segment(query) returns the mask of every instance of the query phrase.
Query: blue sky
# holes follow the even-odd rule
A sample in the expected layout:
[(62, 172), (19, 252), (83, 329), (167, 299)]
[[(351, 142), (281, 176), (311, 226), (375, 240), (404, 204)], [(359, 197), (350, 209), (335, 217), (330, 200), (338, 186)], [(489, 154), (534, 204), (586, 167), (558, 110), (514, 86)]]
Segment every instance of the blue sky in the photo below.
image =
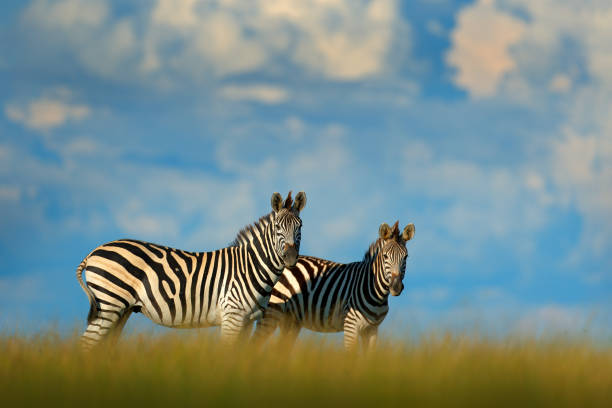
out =
[(375, 0), (199, 1), (3, 1), (0, 12), (0, 328), (32, 331), (55, 324), (65, 329), (82, 326), (89, 306), (73, 274), (78, 263), (95, 246), (115, 238), (132, 237), (191, 250), (210, 250), (225, 246), (243, 226), (269, 211), (271, 192), (306, 191), (308, 199), (303, 218), (302, 253), (347, 262), (360, 259), (383, 222), (415, 223), (416, 235), (410, 243), (404, 294), (391, 300), (392, 311), (382, 328), (387, 333), (419, 333), (430, 329), (479, 330), (496, 333), (588, 332), (596, 336), (611, 336), (612, 315), (612, 7), (608, 1), (526, 1)]

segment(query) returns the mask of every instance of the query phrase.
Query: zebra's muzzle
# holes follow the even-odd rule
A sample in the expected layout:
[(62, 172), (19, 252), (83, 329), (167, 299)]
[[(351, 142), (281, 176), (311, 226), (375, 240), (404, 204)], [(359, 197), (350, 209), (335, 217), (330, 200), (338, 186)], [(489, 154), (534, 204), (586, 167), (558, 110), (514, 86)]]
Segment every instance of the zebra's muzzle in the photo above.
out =
[(389, 288), (391, 295), (396, 296), (400, 295), (404, 288), (404, 285), (399, 275), (392, 275), (392, 276)]
[(298, 252), (296, 247), (292, 244), (285, 244), (284, 251), (282, 258), (285, 265), (285, 267), (292, 267), (296, 265), (298, 256)]

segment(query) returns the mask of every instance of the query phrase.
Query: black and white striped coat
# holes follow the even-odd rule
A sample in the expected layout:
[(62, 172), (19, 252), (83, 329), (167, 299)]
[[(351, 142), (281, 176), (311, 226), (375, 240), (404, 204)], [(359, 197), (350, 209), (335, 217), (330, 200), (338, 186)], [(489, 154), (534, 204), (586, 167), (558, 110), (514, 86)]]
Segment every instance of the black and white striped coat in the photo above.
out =
[(280, 327), (281, 334), (291, 345), (302, 327), (319, 332), (344, 332), (344, 343), (346, 348), (352, 348), (361, 336), (363, 347), (371, 347), (376, 341), (378, 328), (388, 312), (388, 294), (399, 295), (403, 289), (403, 280), (407, 255), (405, 243), (413, 237), (415, 229), (413, 224), (409, 224), (400, 236), (397, 222), (392, 229), (385, 223), (380, 226), (378, 239), (373, 243), (361, 262), (343, 264), (309, 256), (300, 256), (295, 266), (286, 268), (273, 290), (268, 307), (264, 313), (264, 317), (258, 321), (254, 337), (255, 342), (262, 342), (273, 333), (276, 327)]
[[(306, 202), (305, 194), (301, 191), (293, 204), (290, 192), (284, 203), (280, 194), (274, 193), (271, 200), (273, 211), (241, 231), (231, 246), (211, 252), (190, 252), (140, 241), (127, 239), (110, 242), (97, 247), (82, 261), (77, 270), (77, 277), (90, 302), (88, 325), (82, 337), (83, 344), (87, 349), (112, 333), (118, 335), (132, 312), (141, 312), (155, 323), (176, 328), (220, 326), (222, 338), (233, 340), (250, 327), (253, 319), (261, 316), (261, 312), (267, 305), (270, 294), (284, 267), (295, 265), (299, 252), (302, 224), (299, 215)], [(83, 270), (86, 278), (86, 284), (82, 278)]]

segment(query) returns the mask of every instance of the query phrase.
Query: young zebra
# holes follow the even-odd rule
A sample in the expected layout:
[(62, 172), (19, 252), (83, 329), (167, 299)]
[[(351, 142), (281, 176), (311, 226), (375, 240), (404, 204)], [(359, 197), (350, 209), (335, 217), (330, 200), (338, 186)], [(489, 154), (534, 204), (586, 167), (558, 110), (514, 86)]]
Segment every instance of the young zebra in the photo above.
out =
[[(110, 334), (118, 336), (132, 312), (141, 312), (157, 324), (178, 328), (220, 326), (222, 339), (233, 341), (244, 333), (267, 305), (272, 288), (282, 273), (283, 268), (295, 265), (299, 252), (302, 224), (299, 214), (307, 202), (304, 192), (298, 193), (293, 204), (290, 191), (284, 203), (280, 193), (274, 193), (271, 198), (272, 212), (240, 231), (234, 242), (229, 247), (210, 252), (189, 252), (140, 241), (125, 239), (107, 243), (96, 248), (82, 261), (77, 270), (77, 279), (90, 300), (89, 324), (81, 339), (84, 348), (88, 349)], [(83, 283), (82, 274), (84, 269), (87, 283)]]
[(300, 256), (295, 266), (286, 268), (273, 289), (268, 307), (264, 312), (264, 317), (258, 321), (253, 337), (255, 342), (260, 343), (267, 339), (279, 325), (281, 334), (289, 345), (293, 344), (302, 327), (319, 332), (344, 332), (344, 344), (347, 349), (354, 348), (360, 335), (365, 350), (376, 343), (378, 326), (382, 323), (388, 311), (388, 293), (397, 296), (402, 292), (407, 254), (405, 243), (413, 238), (415, 229), (413, 224), (407, 225), (400, 236), (397, 221), (392, 229), (385, 222), (380, 226), (379, 237), (371, 246), (361, 262), (342, 264), (309, 256)]

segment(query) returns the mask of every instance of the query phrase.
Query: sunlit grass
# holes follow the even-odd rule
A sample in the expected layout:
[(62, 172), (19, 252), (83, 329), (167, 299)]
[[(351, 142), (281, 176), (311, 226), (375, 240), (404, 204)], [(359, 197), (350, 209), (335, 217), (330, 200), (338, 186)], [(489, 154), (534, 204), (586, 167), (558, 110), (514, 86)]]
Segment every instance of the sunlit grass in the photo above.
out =
[(320, 338), (301, 341), (290, 351), (271, 344), (259, 351), (248, 345), (224, 346), (208, 334), (182, 335), (174, 334), (154, 335), (139, 334), (123, 337), (115, 347), (102, 347), (90, 353), (79, 352), (76, 337), (64, 339), (51, 332), (32, 337), (3, 335), (0, 339), (0, 406), (50, 405), (117, 406), (180, 406), (184, 404), (206, 406), (256, 404), (262, 406), (322, 406), (372, 403), (376, 406), (530, 406), (537, 405), (581, 407), (590, 406), (612, 406), (612, 347), (584, 340), (558, 338), (545, 340), (517, 339), (513, 338), (489, 340), (476, 336), (431, 335), (412, 342), (382, 341), (376, 351), (366, 354), (344, 352), (337, 344), (330, 344)]

